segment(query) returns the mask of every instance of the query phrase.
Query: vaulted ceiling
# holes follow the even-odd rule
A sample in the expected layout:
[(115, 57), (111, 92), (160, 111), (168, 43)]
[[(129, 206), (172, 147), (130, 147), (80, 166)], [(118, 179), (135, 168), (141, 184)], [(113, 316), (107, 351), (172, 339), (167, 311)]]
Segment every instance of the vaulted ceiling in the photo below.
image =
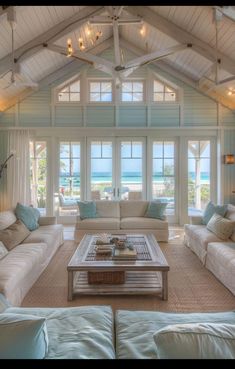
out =
[[(152, 63), (168, 73), (189, 84), (203, 93), (235, 110), (235, 7), (189, 6), (123, 6), (122, 11), (122, 17), (142, 17), (142, 35), (138, 24), (119, 25), (119, 40), (120, 48), (127, 49), (139, 56), (183, 44), (190, 44), (190, 47), (163, 58)], [(106, 49), (114, 46), (113, 27), (108, 25), (92, 26), (93, 33), (102, 30), (102, 36), (92, 45), (91, 40), (87, 33), (89, 19), (94, 16), (109, 15), (110, 7), (96, 6), (15, 6), (16, 18), (16, 26), (14, 30), (14, 51), (15, 65), (29, 81), (37, 81), (37, 86), (30, 87), (21, 83), (11, 83), (12, 53), (12, 34), (7, 15), (12, 7), (0, 7), (0, 110), (4, 110), (29, 94), (55, 80), (70, 68), (76, 69), (76, 65), (81, 65), (81, 60), (66, 57), (57, 51), (53, 51), (54, 45), (66, 47), (68, 38), (71, 39), (74, 49), (78, 48), (78, 40), (81, 36), (86, 49), (82, 52), (98, 55)]]

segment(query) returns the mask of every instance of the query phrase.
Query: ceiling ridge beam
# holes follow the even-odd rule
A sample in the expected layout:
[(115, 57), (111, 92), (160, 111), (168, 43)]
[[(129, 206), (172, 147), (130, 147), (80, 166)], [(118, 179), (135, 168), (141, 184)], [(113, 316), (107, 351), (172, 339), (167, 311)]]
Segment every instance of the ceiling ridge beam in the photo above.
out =
[[(156, 62), (152, 62), (151, 65), (155, 66), (160, 69), (176, 78), (182, 82), (189, 85), (202, 94), (212, 99), (213, 101), (218, 102), (232, 110), (234, 110), (235, 108), (235, 104), (234, 104), (215, 92), (208, 93), (200, 88), (198, 85), (197, 81), (192, 79), (165, 62), (165, 61), (160, 60)], [(126, 40), (122, 38), (120, 38), (120, 46), (132, 52), (138, 56), (139, 55), (144, 55), (146, 51), (138, 47)]]
[(210, 45), (191, 34), (186, 31), (172, 22), (161, 16), (146, 6), (128, 6), (125, 10), (133, 15), (142, 17), (145, 22), (164, 33), (178, 42), (183, 44), (192, 43), (192, 49), (196, 51), (199, 54), (211, 61), (214, 62), (219, 59), (220, 61), (220, 67), (225, 70), (232, 74), (235, 74), (235, 61), (230, 58), (224, 54), (220, 52), (216, 53), (216, 50)]
[[(42, 34), (27, 43), (23, 45), (15, 51), (15, 60), (19, 59), (19, 63), (26, 59), (35, 54), (43, 49), (43, 44), (48, 42), (52, 43), (77, 28), (83, 24), (88, 20), (90, 16), (100, 14), (104, 10), (104, 6), (89, 6), (76, 13), (71, 17), (65, 20), (54, 26)], [(10, 53), (4, 57), (0, 61), (0, 75), (2, 74), (11, 68), (11, 60), (12, 54)]]
[[(6, 102), (3, 101), (0, 108), (0, 111), (4, 111), (33, 94), (43, 88), (54, 83), (68, 73), (72, 73), (76, 74), (76, 71), (81, 67), (88, 64), (82, 62), (77, 59), (75, 59), (53, 72), (46, 76), (38, 82), (38, 86), (36, 91), (31, 89), (24, 90), (19, 96), (14, 97)], [(92, 48), (90, 52), (98, 55), (113, 45), (113, 39), (114, 38), (110, 37), (98, 45)]]

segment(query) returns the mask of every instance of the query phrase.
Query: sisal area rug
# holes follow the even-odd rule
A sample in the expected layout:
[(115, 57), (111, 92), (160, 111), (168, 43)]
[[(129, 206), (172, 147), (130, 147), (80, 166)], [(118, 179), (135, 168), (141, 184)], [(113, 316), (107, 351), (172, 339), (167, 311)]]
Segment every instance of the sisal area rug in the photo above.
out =
[(197, 256), (187, 247), (183, 243), (183, 231), (178, 231), (170, 235), (169, 243), (160, 243), (161, 248), (170, 266), (168, 282), (168, 301), (162, 301), (160, 297), (143, 295), (137, 296), (76, 296), (73, 301), (67, 301), (67, 264), (77, 246), (74, 241), (66, 241), (63, 245), (57, 252), (48, 266), (25, 297), (22, 306), (29, 307), (62, 307), (88, 305), (111, 305), (114, 310), (118, 309), (139, 310), (152, 310), (178, 312), (206, 312), (235, 310), (235, 296), (217, 280), (215, 276), (203, 266)]

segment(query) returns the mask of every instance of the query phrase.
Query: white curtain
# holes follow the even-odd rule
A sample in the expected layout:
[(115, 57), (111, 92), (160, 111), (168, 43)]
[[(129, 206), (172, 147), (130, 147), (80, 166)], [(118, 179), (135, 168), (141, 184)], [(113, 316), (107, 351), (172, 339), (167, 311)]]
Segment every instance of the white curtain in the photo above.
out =
[(9, 131), (8, 138), (8, 156), (12, 153), (15, 155), (9, 160), (7, 167), (7, 188), (8, 208), (14, 208), (18, 202), (19, 202), (25, 205), (30, 205), (30, 154), (29, 150), (30, 136), (31, 132), (28, 130), (13, 130)]

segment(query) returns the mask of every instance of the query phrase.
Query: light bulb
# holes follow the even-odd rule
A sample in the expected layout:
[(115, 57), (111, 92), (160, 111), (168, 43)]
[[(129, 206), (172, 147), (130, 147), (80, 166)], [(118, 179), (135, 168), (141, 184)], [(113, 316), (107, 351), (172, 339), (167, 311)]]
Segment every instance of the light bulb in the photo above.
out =
[(142, 36), (144, 36), (145, 30), (143, 25), (140, 30), (141, 37)]
[(228, 94), (230, 97), (232, 95), (232, 91), (229, 91)]
[(67, 41), (67, 57), (71, 57), (73, 52), (72, 43), (71, 39), (69, 38)]

